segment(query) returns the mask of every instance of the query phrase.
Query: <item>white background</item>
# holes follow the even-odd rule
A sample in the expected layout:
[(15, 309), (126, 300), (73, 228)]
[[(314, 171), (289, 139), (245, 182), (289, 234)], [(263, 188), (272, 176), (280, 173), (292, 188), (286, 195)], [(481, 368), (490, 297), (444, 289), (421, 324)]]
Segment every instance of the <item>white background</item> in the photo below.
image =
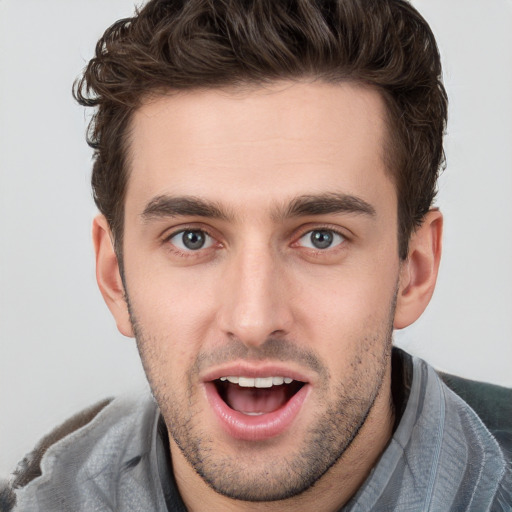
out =
[[(73, 103), (70, 86), (93, 52), (95, 42), (110, 22), (132, 14), (133, 0), (0, 0), (0, 476), (5, 475), (42, 435), (77, 410), (106, 396), (139, 386), (144, 380), (134, 342), (119, 335), (95, 285), (90, 226), (95, 210), (89, 188), (91, 152), (84, 142), (85, 118), (82, 108)], [(450, 116), (446, 148), (448, 167), (441, 180), (438, 202), (446, 219), (444, 255), (437, 291), (425, 315), (416, 325), (396, 335), (398, 344), (428, 360), (438, 368), (475, 379), (512, 386), (512, 2), (508, 0), (418, 0), (413, 2), (432, 25), (444, 58), (445, 79), (450, 99)]]

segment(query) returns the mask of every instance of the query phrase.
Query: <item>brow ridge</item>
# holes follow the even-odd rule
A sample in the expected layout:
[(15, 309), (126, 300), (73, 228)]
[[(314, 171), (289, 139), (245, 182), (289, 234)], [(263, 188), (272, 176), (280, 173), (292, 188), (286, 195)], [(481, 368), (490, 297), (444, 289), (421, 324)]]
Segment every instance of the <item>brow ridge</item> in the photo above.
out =
[(153, 198), (147, 205), (140, 216), (146, 221), (158, 218), (188, 216), (195, 216), (225, 220), (229, 220), (232, 216), (219, 205), (214, 202), (192, 196), (176, 196), (160, 195)]
[(294, 199), (286, 206), (282, 212), (276, 212), (276, 217), (288, 218), (319, 215), (342, 213), (349, 213), (365, 215), (372, 217), (376, 215), (375, 209), (372, 205), (361, 198), (353, 195), (333, 192), (334, 193), (326, 193), (315, 195), (303, 195)]
[[(275, 207), (272, 216), (275, 220), (280, 220), (297, 217), (312, 216), (341, 213), (349, 213), (374, 217), (376, 213), (375, 208), (370, 204), (357, 196), (341, 193), (325, 193), (321, 194), (302, 195), (293, 199), (282, 207)], [(194, 216), (216, 219), (227, 221), (232, 220), (235, 216), (216, 202), (192, 196), (179, 196), (159, 195), (150, 200), (140, 216), (147, 222), (153, 219), (169, 217)]]

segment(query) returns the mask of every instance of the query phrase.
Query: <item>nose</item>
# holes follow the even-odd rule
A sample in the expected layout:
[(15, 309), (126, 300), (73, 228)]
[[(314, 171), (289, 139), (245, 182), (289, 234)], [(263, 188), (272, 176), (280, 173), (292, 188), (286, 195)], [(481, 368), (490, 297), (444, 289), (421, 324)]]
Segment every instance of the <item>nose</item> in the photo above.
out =
[(222, 298), (221, 305), (218, 315), (219, 325), (224, 334), (236, 339), (243, 343), (248, 347), (258, 347), (271, 337), (284, 336), (289, 332), (292, 320), (291, 305), (287, 297), (287, 289), (285, 276), (278, 257), (267, 248), (246, 246), (230, 257), (225, 269), (221, 293)]

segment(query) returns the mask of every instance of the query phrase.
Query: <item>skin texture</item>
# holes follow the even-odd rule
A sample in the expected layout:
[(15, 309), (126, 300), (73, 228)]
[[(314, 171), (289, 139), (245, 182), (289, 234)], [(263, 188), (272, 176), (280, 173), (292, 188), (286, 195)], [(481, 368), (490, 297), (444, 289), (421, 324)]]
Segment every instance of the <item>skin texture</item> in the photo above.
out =
[[(144, 368), (169, 430), (174, 471), (181, 494), (189, 510), (201, 510), (205, 502), (214, 510), (336, 510), (351, 497), (367, 476), (391, 436), (394, 417), (390, 389), (390, 357), (392, 330), (412, 323), (428, 304), (434, 287), (440, 255), (442, 216), (433, 210), (411, 240), (408, 260), (401, 262), (398, 256), (396, 191), (384, 161), (386, 130), (384, 103), (375, 90), (352, 84), (331, 85), (316, 83), (279, 83), (262, 89), (193, 91), (150, 99), (136, 112), (131, 126), (130, 171), (125, 207), (124, 278), (123, 282), (105, 218), (97, 217), (94, 226), (98, 283), (123, 335), (136, 336)], [(235, 439), (222, 428), (205, 394), (205, 381), (211, 373), (236, 363), (257, 371), (272, 364), (303, 377), (308, 392), (297, 416), (284, 432), (264, 440)], [(192, 251), (182, 243), (185, 230), (205, 237)], [(320, 249), (312, 242), (312, 232), (328, 243)]]

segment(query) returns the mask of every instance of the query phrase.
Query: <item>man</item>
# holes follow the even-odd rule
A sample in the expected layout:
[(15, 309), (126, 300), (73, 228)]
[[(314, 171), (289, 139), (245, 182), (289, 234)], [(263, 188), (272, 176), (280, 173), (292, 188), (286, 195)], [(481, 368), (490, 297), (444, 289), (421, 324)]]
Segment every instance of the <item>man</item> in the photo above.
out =
[(441, 249), (442, 215), (432, 205), (442, 156), (442, 137), (446, 120), (446, 100), (436, 44), (428, 26), (411, 6), (403, 1), (176, 2), (152, 0), (132, 19), (119, 21), (106, 32), (75, 91), (81, 104), (98, 107), (89, 136), (95, 151), (93, 190), (101, 213), (93, 225), (98, 284), (122, 334), (135, 337), (154, 397), (106, 401), (70, 421), (44, 441), (11, 483), (17, 498), (5, 491), (4, 501), (16, 510), (510, 510), (510, 442), (509, 391), (444, 376), (454, 393), (427, 363), (391, 348), (393, 330), (409, 325), (422, 314), (434, 290)]

